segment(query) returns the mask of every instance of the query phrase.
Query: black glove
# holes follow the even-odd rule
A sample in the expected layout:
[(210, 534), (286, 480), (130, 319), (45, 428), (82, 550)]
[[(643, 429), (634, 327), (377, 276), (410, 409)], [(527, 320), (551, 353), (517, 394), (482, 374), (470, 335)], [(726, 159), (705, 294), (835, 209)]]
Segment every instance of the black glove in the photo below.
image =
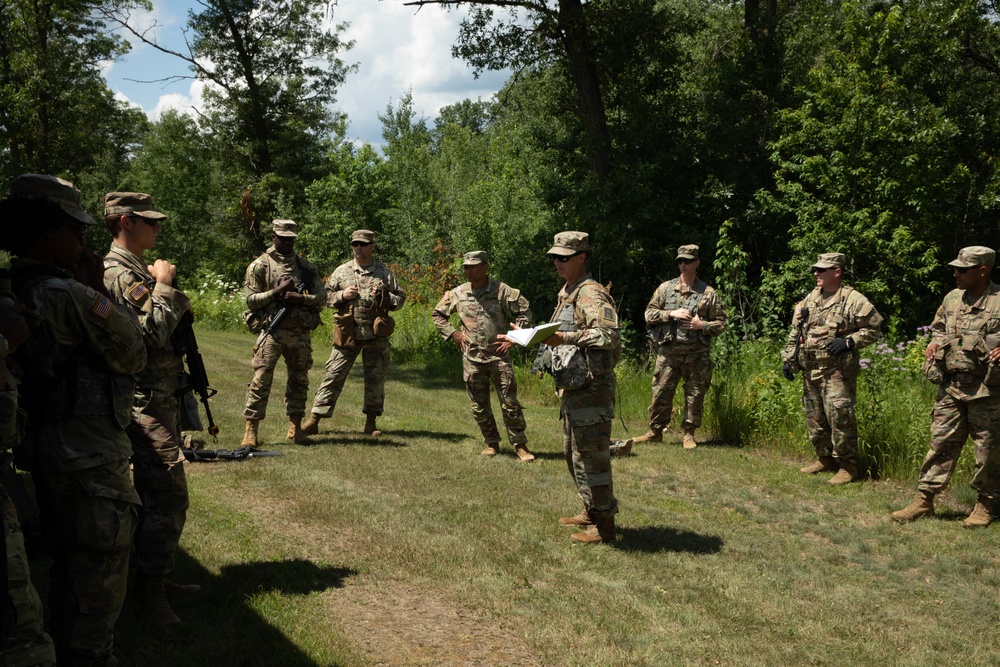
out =
[(829, 353), (835, 355), (839, 355), (851, 349), (850, 339), (836, 337), (827, 344), (826, 348)]
[(786, 361), (782, 363), (782, 368), (781, 370), (782, 374), (786, 380), (790, 381), (794, 380), (794, 373), (791, 366), (790, 362)]

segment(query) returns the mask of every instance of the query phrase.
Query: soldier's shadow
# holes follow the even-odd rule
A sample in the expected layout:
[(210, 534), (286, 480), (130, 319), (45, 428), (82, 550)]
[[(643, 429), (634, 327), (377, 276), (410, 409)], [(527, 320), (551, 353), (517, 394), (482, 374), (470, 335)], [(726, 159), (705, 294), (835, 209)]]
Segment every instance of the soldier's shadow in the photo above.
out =
[(626, 527), (618, 529), (619, 539), (614, 543), (615, 548), (625, 551), (631, 551), (648, 553), (669, 552), (682, 552), (694, 554), (712, 554), (720, 552), (724, 544), (724, 540), (718, 535), (707, 535), (689, 531), (657, 526), (644, 526), (637, 528), (630, 528)]
[[(231, 665), (243, 667), (271, 667), (275, 665), (302, 667), (321, 667), (289, 639), (293, 628), (277, 625), (263, 618), (259, 609), (267, 609), (271, 618), (282, 618), (281, 606), (288, 596), (305, 596), (333, 588), (343, 587), (345, 580), (357, 573), (350, 568), (320, 567), (310, 561), (297, 559), (274, 562), (256, 562), (224, 566), (218, 575), (213, 574), (182, 550), (178, 550), (175, 569), (170, 576), (173, 581), (201, 584), (202, 591), (191, 595), (168, 594), (170, 604), (183, 621), (181, 625), (165, 629), (136, 621), (131, 594), (116, 627), (116, 644), (132, 667), (189, 667), (193, 665)], [(323, 662), (322, 667), (334, 667), (339, 663)]]

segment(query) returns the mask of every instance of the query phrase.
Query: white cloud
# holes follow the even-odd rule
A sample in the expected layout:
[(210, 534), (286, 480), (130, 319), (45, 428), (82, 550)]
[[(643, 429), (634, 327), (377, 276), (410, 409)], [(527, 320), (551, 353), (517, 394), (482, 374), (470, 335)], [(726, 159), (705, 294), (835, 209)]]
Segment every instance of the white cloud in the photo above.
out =
[(154, 108), (148, 114), (154, 121), (160, 118), (162, 114), (171, 109), (176, 110), (180, 113), (197, 118), (196, 110), (203, 107), (203, 92), (208, 84), (204, 81), (192, 80), (189, 87), (187, 94), (173, 93), (160, 96)]

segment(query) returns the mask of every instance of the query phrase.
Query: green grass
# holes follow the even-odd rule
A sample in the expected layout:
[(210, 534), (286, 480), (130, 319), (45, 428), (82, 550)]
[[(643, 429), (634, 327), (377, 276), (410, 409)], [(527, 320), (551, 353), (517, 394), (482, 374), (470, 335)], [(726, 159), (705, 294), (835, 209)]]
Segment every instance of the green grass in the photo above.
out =
[[(830, 488), (823, 477), (805, 477), (796, 472), (805, 459), (782, 452), (717, 445), (682, 451), (674, 434), (662, 444), (640, 446), (635, 457), (613, 460), (620, 542), (613, 546), (575, 547), (557, 520), (581, 509), (563, 460), (558, 409), (542, 383), (524, 376), (529, 441), (539, 460), (520, 465), (507, 446), (497, 459), (484, 459), (457, 365), (445, 375), (414, 365), (392, 367), (380, 440), (362, 436), (360, 364), (356, 366), (332, 420), (324, 421), (315, 448), (287, 444), (281, 402), (285, 376), (279, 371), (262, 437), (284, 457), (187, 465), (192, 504), (174, 579), (202, 583), (202, 594), (172, 601), (185, 623), (178, 631), (162, 632), (136, 623), (128, 606), (119, 623), (117, 644), (134, 665), (520, 665), (656, 667), (674, 665), (1000, 665), (996, 628), (1000, 618), (1000, 530), (963, 531), (959, 521), (971, 508), (948, 493), (941, 498), (940, 517), (897, 527), (888, 516), (913, 496), (912, 486), (880, 481)], [(251, 335), (203, 331), (198, 336), (211, 379), (220, 392), (212, 404), (225, 447), (236, 447), (241, 436), (244, 389), (250, 378)], [(634, 433), (644, 429), (649, 377), (630, 370), (622, 375), (626, 423)], [(316, 345), (311, 387), (318, 385), (328, 347)]]

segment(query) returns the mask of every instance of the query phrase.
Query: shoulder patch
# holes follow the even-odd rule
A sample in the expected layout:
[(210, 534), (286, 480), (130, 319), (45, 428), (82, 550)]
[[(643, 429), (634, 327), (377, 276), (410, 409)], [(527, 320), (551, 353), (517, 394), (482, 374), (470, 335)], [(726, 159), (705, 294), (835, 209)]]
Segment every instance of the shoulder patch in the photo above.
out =
[(112, 311), (113, 306), (109, 299), (100, 294), (97, 302), (95, 303), (90, 312), (104, 320), (108, 319)]
[(126, 296), (133, 301), (138, 302), (144, 298), (149, 292), (148, 288), (142, 282), (137, 282), (125, 291)]

